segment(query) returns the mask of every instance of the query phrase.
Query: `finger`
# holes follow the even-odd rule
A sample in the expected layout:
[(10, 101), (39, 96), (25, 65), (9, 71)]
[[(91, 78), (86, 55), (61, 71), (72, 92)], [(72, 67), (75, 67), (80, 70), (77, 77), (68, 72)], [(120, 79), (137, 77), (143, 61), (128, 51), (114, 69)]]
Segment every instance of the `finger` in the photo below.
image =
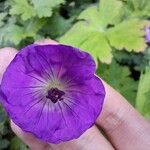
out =
[(5, 70), (9, 64), (15, 56), (17, 54), (17, 50), (13, 48), (7, 47), (5, 48), (0, 49), (0, 82), (1, 82), (3, 74)]
[(127, 150), (135, 150), (133, 149), (139, 150), (143, 149), (144, 150), (148, 150), (150, 146), (150, 125), (131, 105), (117, 92), (107, 84), (103, 81), (105, 87), (106, 93), (106, 95), (102, 112), (100, 116), (97, 120), (97, 125), (98, 125), (103, 128), (103, 129), (110, 140), (116, 149)]
[(24, 141), (25, 144), (29, 146), (32, 150), (51, 150), (50, 146), (48, 144), (41, 141), (36, 138), (35, 137), (34, 135), (26, 132), (23, 132), (20, 127), (18, 127), (11, 119), (10, 123), (11, 121), (11, 127), (14, 133), (23, 141)]
[(69, 141), (70, 142), (67, 142), (59, 144), (55, 145), (57, 144), (51, 144), (51, 147), (55, 150), (114, 150), (114, 149), (111, 145), (104, 137), (99, 131), (96, 126), (93, 126), (93, 127), (89, 129), (82, 135), (77, 139)]
[(59, 44), (59, 43), (53, 40), (49, 39), (42, 39), (44, 40), (36, 41), (35, 44), (38, 44), (43, 45), (47, 44), (51, 44), (55, 45)]
[(22, 131), (21, 128), (20, 128), (11, 121), (11, 127), (13, 131), (20, 139), (24, 141), (24, 143), (28, 145), (32, 150), (71, 150), (93, 150), (91, 149), (97, 150), (101, 149), (102, 150), (114, 150), (114, 149), (111, 145), (104, 137), (95, 126), (86, 131), (82, 136), (77, 139), (69, 141), (70, 142), (64, 142), (60, 144), (48, 144), (44, 143), (36, 138), (35, 136), (29, 133), (25, 132)]
[(39, 140), (33, 135), (29, 133), (24, 132), (16, 125), (11, 120), (11, 127), (14, 132), (19, 138), (23, 140), (25, 144), (29, 145), (32, 150), (67, 150), (86, 150), (90, 150), (92, 149), (97, 150), (101, 149), (102, 150), (114, 150), (114, 149), (108, 141), (100, 134), (98, 129), (95, 126), (86, 131), (82, 136), (77, 139), (68, 142), (64, 142), (60, 144), (49, 144), (49, 145), (45, 143), (43, 145), (43, 142)]

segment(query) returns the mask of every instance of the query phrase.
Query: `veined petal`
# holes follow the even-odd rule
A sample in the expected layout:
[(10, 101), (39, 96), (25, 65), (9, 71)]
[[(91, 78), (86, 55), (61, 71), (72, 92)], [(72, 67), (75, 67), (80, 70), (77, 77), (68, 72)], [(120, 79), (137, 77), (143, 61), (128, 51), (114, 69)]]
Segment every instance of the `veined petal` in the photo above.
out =
[(11, 62), (4, 74), (1, 85), (0, 94), (1, 101), (10, 118), (22, 129), (33, 134), (38, 138), (47, 142), (58, 143), (62, 141), (67, 141), (78, 137), (95, 123), (95, 121), (102, 109), (105, 93), (104, 87), (100, 79), (95, 76), (95, 63), (93, 59), (89, 54), (71, 46), (61, 45), (42, 45), (32, 44), (22, 49)]

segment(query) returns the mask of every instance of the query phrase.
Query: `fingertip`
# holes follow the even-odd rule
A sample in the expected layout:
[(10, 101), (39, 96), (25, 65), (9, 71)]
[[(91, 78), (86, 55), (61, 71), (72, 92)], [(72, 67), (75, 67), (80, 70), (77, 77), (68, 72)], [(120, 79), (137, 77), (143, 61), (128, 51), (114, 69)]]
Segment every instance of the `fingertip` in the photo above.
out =
[(44, 39), (40, 40), (33, 43), (41, 45), (50, 44), (55, 45), (59, 44), (59, 43), (51, 39)]
[(13, 59), (17, 53), (18, 52), (15, 48), (7, 47), (5, 48), (1, 48), (0, 51), (0, 82), (2, 79), (3, 73), (4, 73), (7, 67)]
[(26, 144), (33, 150), (44, 150), (44, 149), (46, 150), (49, 145), (47, 143), (43, 142), (38, 139), (33, 135), (30, 133), (25, 132), (11, 120), (10, 119), (10, 124), (11, 128), (16, 135)]
[(17, 49), (10, 47), (4, 47), (6, 48), (1, 48), (0, 51), (0, 58), (1, 56), (1, 55), (12, 56), (16, 55), (18, 51), (17, 50)]
[(11, 120), (10, 119), (10, 124), (11, 128), (15, 134), (20, 136), (21, 134), (22, 136), (22, 131), (20, 127), (19, 127)]

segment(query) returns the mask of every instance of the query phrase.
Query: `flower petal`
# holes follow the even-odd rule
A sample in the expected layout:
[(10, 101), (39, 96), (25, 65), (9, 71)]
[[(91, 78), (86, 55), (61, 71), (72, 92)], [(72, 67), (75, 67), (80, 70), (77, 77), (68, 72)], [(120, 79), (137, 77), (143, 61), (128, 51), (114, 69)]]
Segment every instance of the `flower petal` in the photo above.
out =
[[(96, 119), (100, 113), (102, 109), (103, 101), (105, 94), (104, 86), (103, 85), (101, 81), (95, 76), (89, 80), (85, 80), (87, 81), (81, 86), (80, 85), (75, 88), (70, 88), (64, 99), (61, 104), (64, 112), (65, 120), (65, 121), (62, 118), (61, 124), (64, 124), (64, 128), (61, 130), (57, 130), (54, 135), (54, 137), (58, 137), (64, 141), (66, 140), (70, 140), (72, 138), (70, 137), (78, 138), (82, 132), (83, 133), (87, 128), (89, 128), (94, 124)], [(67, 125), (65, 125), (65, 122), (66, 122)], [(80, 86), (80, 90), (79, 88)]]

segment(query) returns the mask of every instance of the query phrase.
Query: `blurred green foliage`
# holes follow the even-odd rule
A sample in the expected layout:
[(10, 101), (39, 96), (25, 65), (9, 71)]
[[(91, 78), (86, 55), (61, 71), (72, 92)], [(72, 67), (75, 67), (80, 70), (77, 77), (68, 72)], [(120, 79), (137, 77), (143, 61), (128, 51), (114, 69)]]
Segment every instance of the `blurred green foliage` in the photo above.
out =
[[(144, 30), (145, 26), (150, 26), (149, 20), (150, 16), (150, 1), (146, 0), (79, 0), (0, 0), (0, 47), (11, 46), (19, 49), (24, 46), (38, 40), (46, 38), (51, 38), (60, 42), (78, 47), (89, 52), (93, 56), (97, 63), (97, 74), (117, 90), (143, 115), (148, 118), (150, 118), (150, 49), (144, 38), (145, 34)], [(0, 150), (26, 150), (28, 149), (12, 132), (9, 125), (9, 121), (6, 114), (0, 105)]]

